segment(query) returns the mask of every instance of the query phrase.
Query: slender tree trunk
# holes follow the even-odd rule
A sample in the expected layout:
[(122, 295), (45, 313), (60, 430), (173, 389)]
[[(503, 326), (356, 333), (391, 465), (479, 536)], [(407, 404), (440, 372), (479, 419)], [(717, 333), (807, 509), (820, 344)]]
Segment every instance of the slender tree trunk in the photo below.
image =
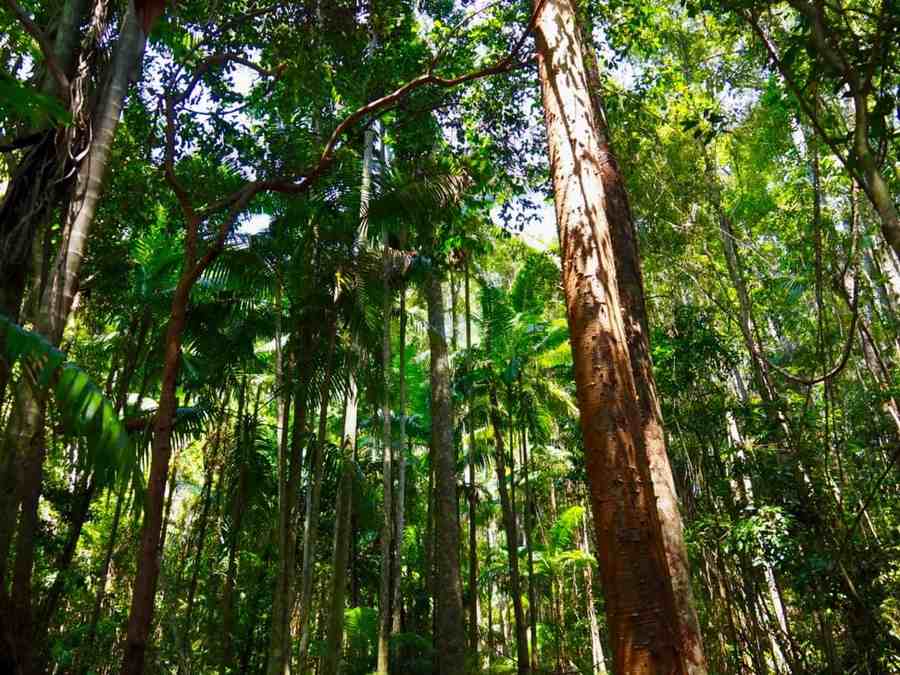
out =
[[(477, 489), (475, 477), (475, 442), (474, 421), (472, 411), (472, 403), (470, 399), (467, 403), (469, 411), (469, 419), (467, 424), (468, 438), (468, 458), (469, 480), (468, 500), (469, 522), (468, 534), (469, 550), (469, 648), (473, 655), (475, 665), (480, 668), (480, 660), (478, 655), (479, 637), (478, 604), (479, 597), (476, 512), (477, 508)], [(465, 322), (466, 340), (466, 350), (472, 350), (469, 258), (467, 256), (464, 263)]]
[[(203, 553), (205, 547), (210, 516), (210, 512), (213, 501), (213, 484), (215, 468), (213, 463), (217, 460), (212, 456), (208, 458), (209, 466), (206, 480), (207, 486), (201, 508), (201, 512), (198, 527), (196, 545), (196, 551), (187, 593), (185, 614), (180, 637), (184, 644), (185, 653), (189, 652), (190, 639), (193, 628), (192, 619)], [(219, 479), (219, 487), (216, 491), (221, 488), (221, 473)], [(180, 673), (182, 663), (178, 666)]]
[(450, 371), (444, 322), (445, 313), (440, 278), (432, 270), (424, 281), (429, 325), (432, 435), (432, 458), (435, 474), (435, 513), (436, 547), (440, 552), (437, 561), (436, 585), (441, 594), (438, 602), (435, 640), (439, 675), (461, 675), (465, 669), (465, 638), (459, 556), (459, 530), (456, 518), (457, 496), (456, 454), (453, 439), (453, 419), (450, 386)]
[(435, 625), (438, 598), (434, 591), (434, 574), (435, 570), (434, 559), (434, 529), (435, 515), (434, 511), (435, 499), (434, 489), (435, 485), (435, 463), (433, 455), (429, 464), (429, 479), (426, 496), (427, 503), (426, 508), (425, 539), (423, 544), (424, 570), (424, 584), (426, 597), (434, 599), (432, 615), (432, 624)]
[(531, 470), (531, 462), (527, 442), (527, 424), (522, 420), (521, 440), (522, 454), (522, 464), (525, 475), (525, 521), (524, 525), (528, 572), (528, 582), (530, 645), (531, 668), (537, 671), (539, 659), (537, 635), (537, 618), (538, 604), (535, 589), (533, 534), (534, 502), (530, 478)]
[[(665, 460), (664, 444), (645, 447), (640, 390), (636, 385), (624, 316), (627, 307), (620, 296), (612, 231), (630, 231), (631, 227), (615, 227), (611, 221), (629, 217), (606, 191), (603, 178), (604, 156), (597, 124), (599, 113), (593, 110), (574, 8), (569, 0), (548, 0), (543, 6), (535, 29), (563, 265), (563, 276), (588, 474), (598, 533), (601, 575), (607, 598), (607, 614), (614, 647), (616, 672), (704, 674), (706, 669), (695, 618), (691, 615), (690, 588), (686, 573), (680, 575), (675, 558), (683, 548), (681, 533), (657, 511), (655, 490), (665, 481), (657, 462)], [(648, 387), (653, 380), (649, 368), (640, 374)], [(674, 501), (667, 508), (677, 512)]]
[[(352, 538), (353, 475), (356, 469), (355, 455), (357, 427), (358, 395), (356, 380), (351, 374), (348, 381), (348, 387), (345, 401), (341, 450), (343, 464), (338, 499), (338, 512), (336, 524), (333, 565), (331, 604), (329, 616), (326, 649), (320, 665), (322, 675), (336, 675), (340, 670), (344, 627), (345, 593)], [(358, 603), (358, 599), (352, 599), (354, 603)]]
[(330, 598), (327, 639), (320, 666), (320, 675), (338, 675), (340, 670), (344, 623), (345, 597), (349, 551), (350, 527), (350, 513), (352, 504), (353, 478), (354, 466), (349, 455), (345, 453), (338, 492), (335, 536), (334, 541), (333, 570)]
[(144, 515), (136, 578), (134, 583), (122, 671), (123, 675), (139, 675), (143, 672), (145, 655), (154, 611), (154, 601), (158, 579), (161, 553), (159, 546), (163, 520), (163, 504), (171, 454), (171, 433), (177, 407), (176, 389), (181, 357), (181, 342), (186, 319), (186, 312), (192, 281), (183, 274), (174, 294), (166, 335), (165, 353), (160, 400), (154, 422), (153, 439), (151, 446), (151, 467), (145, 496)]
[(405, 525), (406, 452), (406, 399), (407, 395), (406, 374), (406, 287), (400, 290), (399, 347), (399, 430), (396, 459), (398, 477), (395, 498), (395, 529), (392, 581), (392, 609), (393, 613), (391, 634), (393, 638), (401, 632), (402, 591), (401, 587), (402, 553)]
[[(791, 656), (792, 662), (800, 651), (794, 649), (792, 634), (787, 621), (787, 613), (777, 586), (773, 568), (769, 560), (764, 560), (763, 569), (766, 587), (772, 609), (776, 617), (781, 636), (791, 644)], [(743, 473), (740, 477), (740, 483), (736, 480), (731, 481), (735, 501), (755, 509), (756, 505), (753, 486), (749, 476)], [(729, 412), (727, 416), (726, 424), (729, 436), (735, 451), (735, 458), (742, 463), (746, 460), (744, 449), (744, 441), (733, 415)], [(773, 633), (771, 637), (775, 659), (780, 670), (785, 670), (787, 666), (779, 641), (776, 641), (776, 637)], [(790, 668), (790, 672), (802, 672), (794, 661)], [(741, 397), (740, 388), (736, 387), (738, 396)], [(747, 404), (746, 399), (741, 402)]]
[(390, 253), (387, 230), (382, 231), (383, 257), (383, 299), (382, 312), (383, 324), (382, 356), (384, 389), (382, 402), (383, 430), (383, 519), (381, 531), (381, 570), (379, 592), (379, 630), (377, 652), (377, 671), (379, 675), (387, 675), (389, 671), (389, 637), (391, 630), (391, 562), (393, 522), (393, 479), (392, 458), (393, 452), (390, 399), (391, 334), (393, 297), (390, 285)]
[(506, 452), (500, 416), (500, 412), (496, 389), (491, 384), (490, 397), (490, 416), (494, 431), (496, 448), (495, 455), (495, 464), (505, 533), (506, 535), (510, 581), (509, 586), (515, 616), (517, 667), (518, 675), (527, 675), (530, 671), (530, 664), (526, 621), (522, 604), (518, 552), (518, 532), (514, 507), (507, 485)]
[(294, 422), (291, 434), (290, 459), (286, 455), (279, 480), (284, 482), (279, 510), (278, 568), (276, 572), (276, 582), (272, 600), (272, 619), (267, 666), (267, 675), (282, 675), (288, 671), (290, 648), (290, 617), (295, 595), (294, 582), (296, 562), (296, 515), (295, 504), (299, 492), (303, 454), (303, 443), (306, 424), (309, 377), (309, 355), (312, 348), (312, 340), (307, 326), (301, 329), (300, 357), (296, 365), (298, 380), (297, 389), (294, 395)]
[(311, 614), (312, 610), (313, 575), (318, 534), (322, 484), (324, 473), (324, 454), (326, 442), (328, 404), (330, 399), (333, 376), (333, 360), (337, 328), (337, 316), (333, 314), (330, 318), (330, 325), (328, 329), (330, 333), (325, 373), (320, 394), (320, 406), (318, 436), (313, 448), (310, 476), (310, 485), (307, 491), (303, 554), (303, 565), (301, 583), (300, 620), (299, 671), (306, 672), (306, 659), (312, 628)]
[(261, 387), (257, 388), (252, 423), (248, 423), (245, 417), (248, 377), (244, 375), (239, 393), (238, 409), (235, 427), (236, 454), (239, 465), (232, 492), (228, 546), (228, 556), (224, 588), (222, 595), (222, 626), (220, 664), (222, 672), (228, 672), (235, 665), (234, 642), (234, 594), (237, 572), (237, 557), (243, 516), (246, 506), (249, 475), (248, 470), (247, 446), (252, 446), (258, 421)]
[[(586, 595), (585, 600), (589, 622), (591, 641), (592, 666), (594, 675), (606, 675), (607, 671), (600, 634), (598, 621), (594, 603), (593, 580), (593, 565), (587, 564), (584, 571)], [(581, 543), (582, 551), (586, 557), (590, 555), (588, 517), (588, 508), (585, 508), (583, 516), (583, 535)]]

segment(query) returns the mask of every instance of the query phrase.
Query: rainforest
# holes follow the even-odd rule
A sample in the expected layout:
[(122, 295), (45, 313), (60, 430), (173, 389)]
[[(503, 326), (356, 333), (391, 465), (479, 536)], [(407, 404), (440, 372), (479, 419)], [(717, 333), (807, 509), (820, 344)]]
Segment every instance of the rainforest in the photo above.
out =
[(0, 5), (0, 675), (191, 674), (339, 675), (888, 675), (900, 672), (900, 152), (900, 3), (884, 0), (5, 0)]

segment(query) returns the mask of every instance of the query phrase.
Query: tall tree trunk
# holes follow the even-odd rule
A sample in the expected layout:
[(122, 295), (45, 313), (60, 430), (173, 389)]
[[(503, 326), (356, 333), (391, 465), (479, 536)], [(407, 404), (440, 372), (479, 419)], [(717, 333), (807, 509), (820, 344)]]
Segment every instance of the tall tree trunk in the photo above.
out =
[(389, 671), (389, 637), (391, 629), (391, 558), (393, 534), (393, 473), (392, 462), (393, 450), (390, 400), (391, 334), (393, 295), (390, 286), (391, 262), (387, 231), (386, 227), (382, 233), (383, 257), (383, 294), (382, 317), (383, 323), (382, 343), (383, 395), (381, 408), (383, 419), (383, 518), (381, 530), (381, 561), (379, 595), (379, 629), (377, 649), (377, 671), (379, 675), (387, 675)]
[[(183, 643), (184, 652), (189, 653), (190, 638), (193, 629), (192, 618), (203, 553), (205, 547), (214, 491), (213, 484), (215, 469), (214, 463), (217, 459), (211, 455), (207, 460), (209, 464), (207, 471), (205, 497), (203, 498), (197, 532), (196, 549), (186, 600), (186, 609), (179, 638)], [(216, 492), (221, 488), (222, 477), (220, 472)], [(183, 662), (180, 662), (179, 667), (180, 673)]]
[[(348, 386), (345, 400), (341, 452), (343, 464), (338, 499), (338, 511), (335, 534), (331, 604), (328, 622), (326, 650), (323, 655), (320, 667), (323, 675), (336, 675), (340, 671), (344, 624), (344, 596), (346, 588), (352, 536), (353, 475), (357, 466), (355, 461), (358, 405), (358, 392), (355, 378), (351, 374), (348, 379)], [(355, 604), (359, 601), (354, 598), (350, 598)], [(351, 583), (355, 582), (351, 576)]]
[(435, 570), (434, 557), (434, 548), (435, 496), (434, 492), (435, 482), (435, 464), (433, 455), (429, 464), (429, 476), (426, 497), (426, 520), (423, 546), (424, 570), (424, 588), (426, 597), (434, 600), (432, 611), (432, 628), (436, 623), (437, 598), (434, 592), (434, 574)]
[(326, 643), (320, 665), (320, 675), (338, 675), (340, 670), (344, 623), (345, 597), (349, 551), (350, 527), (350, 514), (352, 503), (354, 465), (349, 453), (344, 453), (337, 503), (337, 508), (332, 571), (333, 572), (330, 597), (330, 605)]
[[(620, 296), (612, 231), (627, 232), (633, 228), (611, 224), (621, 218), (630, 220), (604, 186), (605, 158), (589, 88), (575, 12), (570, 0), (549, 0), (541, 6), (536, 38), (563, 266), (563, 276), (589, 482), (598, 532), (601, 575), (607, 599), (607, 614), (615, 652), (616, 672), (702, 674), (706, 669), (685, 571), (680, 575), (676, 558), (684, 548), (681, 533), (657, 508), (655, 491), (667, 478), (658, 463), (666, 460), (660, 431), (660, 443), (646, 448), (640, 391), (636, 385), (624, 316), (627, 307)], [(652, 382), (648, 359), (646, 372), (638, 371), (648, 388)], [(673, 500), (665, 509), (678, 513)], [(673, 499), (673, 489), (659, 498)], [(634, 275), (639, 280), (636, 257)]]
[(249, 478), (247, 449), (253, 447), (259, 416), (259, 406), (262, 387), (257, 388), (252, 420), (249, 424), (244, 418), (244, 410), (247, 391), (247, 377), (245, 374), (241, 389), (236, 428), (237, 451), (239, 464), (231, 506), (228, 557), (225, 584), (222, 596), (222, 634), (221, 665), (222, 671), (236, 670), (234, 647), (235, 611), (234, 593), (237, 580), (237, 558), (244, 513), (246, 509)]
[(400, 290), (399, 313), (399, 405), (398, 409), (399, 429), (396, 459), (398, 477), (395, 498), (395, 530), (392, 581), (392, 611), (393, 615), (391, 633), (392, 638), (401, 632), (401, 617), (402, 595), (401, 583), (402, 549), (404, 539), (405, 519), (406, 455), (406, 401), (407, 395), (406, 372), (406, 290), (405, 286)]
[[(495, 385), (491, 384), (490, 393), (490, 415), (495, 437), (495, 464), (507, 547), (510, 582), (509, 589), (512, 599), (515, 618), (517, 665), (518, 675), (527, 675), (530, 671), (530, 664), (526, 621), (522, 604), (520, 577), (518, 555), (518, 532), (514, 504), (507, 487), (506, 454), (499, 405)], [(510, 478), (514, 481), (514, 472)]]
[[(468, 437), (468, 458), (469, 480), (468, 500), (469, 522), (468, 534), (469, 548), (469, 609), (469, 648), (473, 655), (473, 662), (480, 668), (480, 662), (478, 654), (479, 625), (478, 616), (478, 601), (479, 597), (478, 580), (477, 531), (476, 523), (477, 493), (475, 475), (475, 442), (474, 421), (472, 411), (472, 403), (470, 399), (467, 403), (469, 412), (469, 419), (467, 425)], [(467, 255), (464, 262), (465, 324), (467, 352), (472, 347), (469, 259)]]
[(321, 494), (324, 468), (324, 454), (326, 442), (328, 403), (330, 398), (333, 378), (333, 360), (337, 328), (337, 315), (332, 313), (328, 330), (330, 335), (326, 360), (326, 367), (320, 394), (320, 407), (318, 433), (314, 446), (310, 472), (310, 483), (307, 494), (304, 530), (303, 563), (301, 582), (300, 619), (299, 672), (306, 672), (306, 659), (313, 623), (311, 619), (312, 607), (313, 574), (318, 536)]
[(453, 437), (453, 420), (450, 384), (450, 371), (445, 326), (445, 314), (440, 278), (432, 270), (424, 281), (429, 327), (432, 435), (431, 451), (435, 477), (435, 516), (436, 548), (441, 552), (437, 557), (436, 585), (440, 590), (440, 599), (437, 604), (435, 641), (439, 675), (461, 675), (465, 669), (465, 638), (459, 556), (459, 531), (456, 517), (457, 497), (456, 455)]
[[(86, 156), (76, 171), (74, 196), (65, 217), (59, 253), (50, 272), (34, 322), (36, 329), (54, 345), (59, 345), (70, 313), (86, 243), (93, 220), (112, 141), (119, 119), (130, 75), (142, 53), (145, 37), (136, 19), (133, 3), (129, 5), (120, 33), (112, 63), (110, 78), (93, 114), (93, 140)], [(13, 603), (21, 644), (19, 649), (26, 670), (32, 635), (31, 580), (35, 533), (38, 526), (37, 510), (43, 475), (44, 445), (42, 435), (45, 401), (23, 381), (19, 391), (20, 412), (12, 418), (23, 423), (10, 425), (8, 440), (27, 440), (27, 445), (6, 445), (0, 466), (22, 466), (19, 475), (3, 475), (4, 489), (0, 495), (0, 570), (5, 570), (10, 541), (20, 503), (21, 511), (13, 586)]]
[(664, 562), (671, 582), (675, 610), (679, 623), (675, 626), (684, 650), (693, 650), (685, 656), (689, 662), (705, 666), (700, 629), (692, 594), (689, 566), (678, 499), (668, 455), (660, 405), (653, 374), (650, 352), (648, 317), (645, 302), (637, 234), (623, 177), (612, 149), (600, 94), (602, 89), (596, 56), (587, 44), (582, 43), (593, 109), (594, 123), (598, 133), (599, 161), (605, 202), (604, 207), (611, 238), (624, 325), (640, 413), (641, 436), (649, 467), (661, 530)]
[(539, 658), (537, 634), (537, 614), (538, 606), (535, 588), (533, 533), (534, 502), (530, 478), (531, 470), (531, 463), (527, 443), (527, 426), (522, 419), (521, 443), (522, 455), (522, 465), (525, 476), (525, 516), (524, 531), (527, 556), (528, 576), (528, 587), (530, 642), (530, 665), (533, 670), (537, 670)]
[(139, 675), (143, 672), (145, 655), (153, 617), (155, 596), (158, 579), (161, 553), (159, 546), (163, 520), (163, 504), (171, 454), (171, 434), (177, 407), (176, 389), (181, 357), (181, 345), (190, 291), (193, 281), (184, 273), (173, 296), (165, 343), (165, 355), (160, 398), (154, 422), (153, 439), (151, 445), (151, 467), (145, 496), (144, 513), (136, 577), (134, 582), (122, 671), (123, 675)]
[(137, 69), (143, 54), (146, 39), (133, 0), (129, 4), (122, 22), (108, 81), (93, 114), (90, 149), (77, 171), (74, 192), (65, 220), (60, 248), (41, 299), (37, 327), (55, 346), (60, 343), (78, 285), (78, 278), (88, 239), (95, 215), (112, 146), (131, 76)]
[[(62, 141), (85, 129), (72, 125), (69, 130), (53, 128), (43, 130), (41, 139), (26, 151), (11, 174), (0, 205), (0, 313), (18, 322), (29, 274), (41, 274), (42, 270), (33, 269), (33, 254), (51, 211), (58, 200), (62, 198), (72, 181), (65, 177), (70, 148)], [(76, 75), (79, 45), (82, 34), (80, 30), (88, 4), (86, 0), (67, 0), (63, 5), (55, 30), (53, 56), (63, 74), (71, 80)], [(72, 99), (70, 91), (63, 91), (60, 81), (47, 72), (41, 87), (41, 94), (60, 99), (74, 119), (80, 117), (84, 100), (80, 98)], [(106, 26), (106, 13), (97, 12), (97, 21), (90, 26), (88, 39), (96, 38)], [(0, 360), (0, 402), (3, 398), (11, 373), (6, 363)]]
[(267, 669), (268, 675), (282, 675), (288, 671), (290, 648), (290, 617), (295, 595), (294, 582), (296, 562), (296, 516), (295, 505), (299, 491), (303, 456), (303, 444), (306, 422), (310, 364), (308, 360), (313, 345), (309, 327), (301, 327), (299, 358), (295, 366), (298, 382), (294, 397), (294, 422), (291, 433), (290, 457), (285, 456), (278, 480), (283, 482), (279, 506), (278, 541), (278, 564), (275, 587), (272, 598), (272, 612)]

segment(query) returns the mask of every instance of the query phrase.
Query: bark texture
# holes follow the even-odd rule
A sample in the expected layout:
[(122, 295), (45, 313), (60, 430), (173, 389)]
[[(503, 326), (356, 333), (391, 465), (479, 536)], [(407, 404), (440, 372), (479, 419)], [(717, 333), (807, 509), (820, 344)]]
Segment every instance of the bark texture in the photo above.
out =
[[(603, 177), (608, 161), (603, 152), (582, 51), (575, 10), (570, 0), (549, 0), (543, 4), (536, 28), (540, 75), (562, 257), (563, 278), (591, 497), (596, 519), (599, 561), (605, 594), (616, 672), (633, 674), (652, 673), (706, 673), (702, 650), (690, 616), (685, 616), (683, 580), (673, 578), (673, 561), (680, 536), (657, 510), (655, 488), (665, 482), (665, 472), (656, 466), (657, 482), (651, 468), (659, 453), (665, 456), (664, 445), (657, 442), (649, 449), (645, 443), (644, 407), (635, 376), (624, 314), (626, 307), (619, 287), (611, 220), (621, 217), (630, 218), (606, 193)], [(645, 373), (639, 367), (637, 375), (652, 384), (648, 358)]]

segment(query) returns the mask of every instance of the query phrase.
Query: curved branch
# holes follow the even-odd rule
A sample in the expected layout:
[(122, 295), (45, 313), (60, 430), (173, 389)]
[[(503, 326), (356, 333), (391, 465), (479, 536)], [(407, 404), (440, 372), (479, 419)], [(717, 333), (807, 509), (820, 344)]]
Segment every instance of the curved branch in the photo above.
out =
[(813, 378), (806, 378), (795, 375), (773, 363), (769, 359), (764, 357), (768, 366), (790, 381), (808, 387), (829, 381), (840, 373), (848, 362), (856, 336), (856, 328), (859, 312), (859, 285), (857, 277), (854, 284), (854, 294), (851, 305), (852, 313), (847, 339), (844, 345), (840, 361), (829, 371), (820, 376)]

